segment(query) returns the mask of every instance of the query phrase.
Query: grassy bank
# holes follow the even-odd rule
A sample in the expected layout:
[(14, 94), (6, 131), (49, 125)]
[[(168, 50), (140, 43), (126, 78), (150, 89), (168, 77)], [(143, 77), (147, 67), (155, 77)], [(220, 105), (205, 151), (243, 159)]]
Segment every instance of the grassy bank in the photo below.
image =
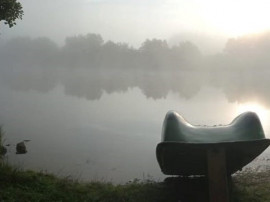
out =
[(98, 182), (80, 183), (76, 181), (67, 179), (60, 179), (52, 175), (38, 172), (17, 170), (7, 165), (2, 165), (0, 168), (0, 201), (16, 201), (20, 202), (33, 201), (47, 201), (70, 201), (74, 202), (91, 201), (135, 201), (175, 201), (171, 190), (162, 183), (144, 182), (135, 181), (124, 185), (114, 185), (110, 183), (102, 182)]
[[(15, 168), (3, 162), (2, 155), (0, 154), (0, 201), (3, 202), (86, 202), (148, 202), (201, 202), (208, 201), (208, 197), (207, 182), (205, 178), (168, 178), (163, 182), (156, 182), (149, 180), (142, 181), (138, 180), (121, 185), (114, 185), (108, 182), (101, 182), (95, 181), (84, 183), (66, 178), (59, 178), (53, 175), (41, 172), (27, 171)], [(270, 170), (262, 172), (248, 171), (238, 174), (233, 177), (232, 196), (234, 202), (270, 202)], [(0, 125), (0, 152), (3, 150), (3, 131)]]
[(233, 194), (236, 202), (270, 202), (270, 170), (268, 170), (261, 172), (256, 172), (252, 170), (240, 173), (233, 178)]
[[(186, 201), (204, 201), (199, 199), (201, 193), (205, 195), (206, 190), (205, 187), (198, 191), (197, 187), (206, 183), (205, 179), (192, 185), (193, 190), (183, 194), (179, 192), (179, 188), (191, 187), (190, 181), (186, 184), (185, 179), (172, 178), (163, 182), (143, 181), (144, 182), (136, 180), (132, 182), (122, 185), (114, 185), (110, 183), (102, 182), (96, 182), (82, 183), (72, 180), (60, 178), (61, 179), (49, 174), (31, 171), (24, 171), (17, 169), (3, 163), (0, 167), (0, 201), (9, 202), (24, 202), (33, 201), (37, 202), (48, 201), (66, 201), (79, 202), (86, 201), (127, 202), (139, 201), (142, 202), (157, 202), (162, 201), (167, 202)], [(270, 202), (270, 171), (257, 173), (253, 172), (245, 172), (234, 177), (233, 180), (233, 200), (236, 202)]]

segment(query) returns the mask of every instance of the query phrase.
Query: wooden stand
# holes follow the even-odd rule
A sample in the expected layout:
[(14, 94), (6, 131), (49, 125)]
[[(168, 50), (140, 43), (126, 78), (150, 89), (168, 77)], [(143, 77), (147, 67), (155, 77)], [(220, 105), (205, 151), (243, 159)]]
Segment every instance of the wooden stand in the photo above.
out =
[(210, 202), (229, 202), (230, 200), (228, 182), (228, 176), (226, 166), (226, 156), (225, 149), (223, 148), (210, 148), (208, 151), (207, 155), (208, 167), (208, 176), (209, 192), (209, 196)]

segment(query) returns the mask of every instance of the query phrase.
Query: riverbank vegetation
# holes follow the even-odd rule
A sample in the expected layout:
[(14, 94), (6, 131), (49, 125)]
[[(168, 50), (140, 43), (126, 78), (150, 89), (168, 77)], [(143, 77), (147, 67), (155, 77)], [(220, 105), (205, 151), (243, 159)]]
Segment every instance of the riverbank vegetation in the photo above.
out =
[[(185, 180), (178, 178), (171, 178), (174, 180), (166, 180), (163, 182), (157, 182), (150, 180), (141, 181), (137, 179), (131, 182), (116, 185), (110, 182), (94, 181), (85, 183), (67, 178), (59, 178), (51, 174), (32, 171), (25, 171), (11, 166), (1, 162), (0, 169), (0, 201), (10, 202), (49, 201), (70, 201), (74, 202), (78, 201), (103, 202), (126, 201), (131, 202), (135, 201), (148, 202), (157, 202), (162, 201), (166, 202), (187, 201), (203, 201), (198, 199), (198, 197), (203, 197), (200, 192), (195, 187), (194, 192), (181, 194), (181, 183), (185, 183)], [(233, 177), (233, 189), (232, 193), (234, 202), (265, 202), (270, 201), (270, 170), (266, 171), (260, 172), (245, 171)], [(201, 191), (205, 189), (205, 187), (201, 189)], [(196, 183), (198, 186), (198, 181)]]
[[(82, 182), (68, 178), (60, 178), (54, 175), (43, 172), (38, 172), (29, 170), (25, 170), (9, 165), (1, 154), (0, 169), (0, 201), (7, 202), (45, 202), (49, 201), (54, 202), (81, 202), (83, 201), (96, 202), (174, 202), (179, 201), (186, 202), (208, 201), (208, 197), (207, 182), (205, 178), (184, 178), (168, 177), (165, 181), (161, 182), (150, 180), (143, 180), (135, 179), (125, 184), (113, 184), (112, 182), (98, 181)], [(233, 202), (266, 202), (270, 201), (270, 169), (262, 171), (247, 170), (239, 173), (233, 176), (232, 194)], [(0, 126), (0, 146), (4, 148), (3, 143), (3, 131)]]

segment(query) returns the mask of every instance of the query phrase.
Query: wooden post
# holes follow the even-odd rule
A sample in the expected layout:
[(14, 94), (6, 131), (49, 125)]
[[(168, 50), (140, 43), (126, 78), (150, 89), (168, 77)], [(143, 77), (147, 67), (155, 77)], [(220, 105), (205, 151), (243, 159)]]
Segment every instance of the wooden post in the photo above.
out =
[(208, 166), (208, 176), (209, 192), (209, 196), (210, 202), (229, 202), (229, 197), (228, 178), (226, 166), (226, 156), (225, 149), (223, 148), (211, 148), (209, 149), (208, 150), (207, 156)]

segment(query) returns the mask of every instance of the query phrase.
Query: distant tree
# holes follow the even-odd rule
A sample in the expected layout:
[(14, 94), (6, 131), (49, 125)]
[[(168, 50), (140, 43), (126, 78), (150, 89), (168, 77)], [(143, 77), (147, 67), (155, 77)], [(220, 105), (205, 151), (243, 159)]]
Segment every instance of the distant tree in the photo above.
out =
[(140, 48), (141, 51), (148, 52), (156, 53), (159, 52), (166, 50), (169, 48), (167, 43), (166, 40), (153, 39), (151, 40), (147, 39), (142, 45)]
[(102, 35), (97, 34), (89, 33), (91, 34), (75, 36), (66, 38), (64, 48), (67, 49), (74, 51), (97, 51), (95, 50), (101, 48), (101, 47), (104, 42), (101, 36)]
[(15, 20), (18, 19), (22, 19), (23, 13), (22, 6), (20, 2), (17, 2), (17, 0), (0, 0), (0, 21), (4, 21), (4, 24), (8, 24), (10, 28), (17, 24), (16, 23)]
[(144, 68), (149, 68), (156, 69), (165, 68), (167, 65), (168, 60), (169, 47), (166, 41), (167, 40), (153, 39), (151, 40), (147, 39), (141, 46), (139, 49), (140, 53), (141, 53), (142, 61)]

